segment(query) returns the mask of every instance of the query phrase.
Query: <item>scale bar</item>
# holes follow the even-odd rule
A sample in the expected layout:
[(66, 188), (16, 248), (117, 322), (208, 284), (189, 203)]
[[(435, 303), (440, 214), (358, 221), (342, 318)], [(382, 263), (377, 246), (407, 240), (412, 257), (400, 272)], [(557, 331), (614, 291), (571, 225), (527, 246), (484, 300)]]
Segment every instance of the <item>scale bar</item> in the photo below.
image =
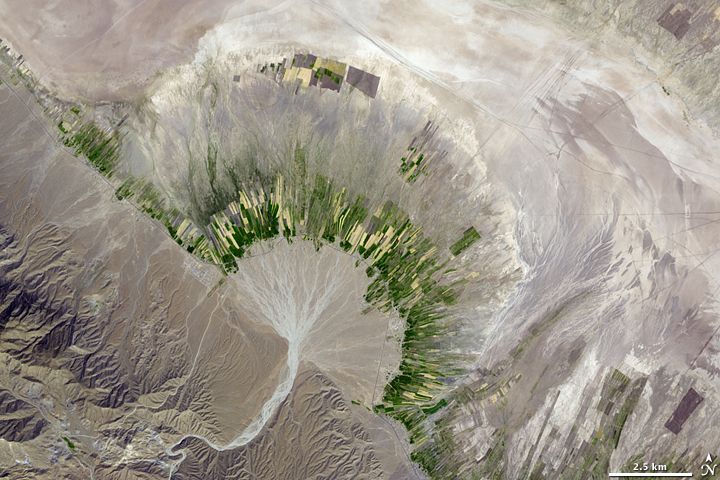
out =
[(608, 477), (692, 477), (692, 473), (672, 473), (662, 472), (664, 473), (650, 472), (637, 473), (610, 473)]

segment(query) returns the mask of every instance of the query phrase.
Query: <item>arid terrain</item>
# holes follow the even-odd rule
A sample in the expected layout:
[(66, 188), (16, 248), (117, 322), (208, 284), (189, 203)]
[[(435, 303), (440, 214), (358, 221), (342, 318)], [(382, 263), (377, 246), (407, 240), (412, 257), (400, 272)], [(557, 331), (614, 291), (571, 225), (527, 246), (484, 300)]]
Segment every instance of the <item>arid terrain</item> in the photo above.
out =
[(720, 455), (720, 255), (720, 93), (718, 89), (720, 4), (659, 1), (475, 2), (209, 1), (0, 2), (0, 478), (181, 479), (574, 479), (607, 478), (611, 472), (708, 474)]

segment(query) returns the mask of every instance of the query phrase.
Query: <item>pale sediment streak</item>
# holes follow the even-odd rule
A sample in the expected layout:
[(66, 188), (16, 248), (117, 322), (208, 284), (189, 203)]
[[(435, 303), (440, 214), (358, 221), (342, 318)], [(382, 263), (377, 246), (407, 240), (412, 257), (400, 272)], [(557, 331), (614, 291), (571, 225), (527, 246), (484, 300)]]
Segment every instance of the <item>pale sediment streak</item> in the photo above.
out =
[[(337, 304), (346, 304), (348, 288), (355, 260), (325, 247), (318, 253), (310, 242), (298, 242), (292, 245), (282, 241), (271, 253), (242, 260), (236, 277), (240, 292), (239, 302), (256, 315), (252, 320), (271, 326), (277, 333), (288, 341), (287, 361), (281, 370), (277, 387), (248, 427), (238, 436), (226, 445), (218, 445), (201, 436), (190, 434), (184, 436), (167, 450), (168, 454), (186, 438), (200, 438), (217, 451), (221, 451), (245, 445), (255, 438), (290, 392), (297, 374), (303, 351), (312, 332), (316, 332), (329, 322), (338, 320), (335, 310)], [(182, 458), (175, 465), (179, 464), (186, 456), (182, 452)]]

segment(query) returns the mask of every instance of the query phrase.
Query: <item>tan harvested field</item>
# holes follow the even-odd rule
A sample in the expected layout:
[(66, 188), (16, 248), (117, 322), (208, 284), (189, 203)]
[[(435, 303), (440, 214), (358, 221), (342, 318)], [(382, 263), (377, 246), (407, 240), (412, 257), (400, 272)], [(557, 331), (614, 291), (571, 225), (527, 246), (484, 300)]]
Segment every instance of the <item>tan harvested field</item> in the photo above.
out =
[[(120, 169), (152, 180), (170, 200), (189, 210), (193, 175), (218, 159), (218, 145), (254, 137), (256, 149), (220, 149), (220, 160), (301, 151), (291, 134), (333, 140), (339, 148), (311, 165), (351, 193), (400, 206), (445, 255), (434, 279), (459, 293), (445, 311), (459, 321), (445, 337), (427, 345), (446, 353), (457, 373), (440, 378), (446, 408), (424, 408), (423, 431), (417, 435), (373, 408), (383, 403), (389, 380), (426, 353), (402, 349), (406, 323), (395, 303), (381, 310), (364, 299), (372, 279), (362, 258), (326, 241), (274, 239), (255, 243), (227, 277), (179, 247), (161, 224), (114, 196), (114, 186), (54, 141), (57, 131), (22, 85), (2, 79), (0, 101), (0, 476), (11, 478), (389, 478), (600, 478), (647, 461), (698, 475), (707, 453), (720, 454), (720, 316), (720, 140), (716, 4), (689, 4), (676, 32), (658, 18), (673, 7), (670, 1), (580, 2), (370, 2), (169, 2), (164, 0), (11, 4), (0, 0), (0, 38), (9, 42), (48, 91), (62, 99), (83, 101), (98, 122), (127, 111)], [(257, 67), (308, 52), (354, 66), (381, 77), (376, 98), (369, 98), (345, 84), (338, 91), (281, 88)], [(415, 184), (398, 175), (397, 157), (428, 118), (439, 126), (438, 148), (451, 152)], [(677, 427), (666, 425), (691, 387), (703, 400)], [(457, 256), (448, 249), (470, 225), (482, 238)], [(421, 385), (408, 401), (421, 401), (427, 385)], [(288, 180), (298, 168), (281, 170)]]

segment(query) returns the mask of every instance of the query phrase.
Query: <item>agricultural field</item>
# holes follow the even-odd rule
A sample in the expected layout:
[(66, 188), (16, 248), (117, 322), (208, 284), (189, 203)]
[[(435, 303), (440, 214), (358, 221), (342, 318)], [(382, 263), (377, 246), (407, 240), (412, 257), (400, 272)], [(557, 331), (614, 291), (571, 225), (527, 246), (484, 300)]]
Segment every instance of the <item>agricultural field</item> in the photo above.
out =
[(720, 452), (718, 280), (720, 276), (719, 188), (717, 6), (632, 0), (620, 2), (396, 2), (196, 2), (102, 1), (91, 9), (75, 0), (58, 5), (6, 5), (0, 0), (0, 369), (0, 477), (11, 478), (278, 479), (312, 478), (537, 480), (679, 475), (714, 478)]

